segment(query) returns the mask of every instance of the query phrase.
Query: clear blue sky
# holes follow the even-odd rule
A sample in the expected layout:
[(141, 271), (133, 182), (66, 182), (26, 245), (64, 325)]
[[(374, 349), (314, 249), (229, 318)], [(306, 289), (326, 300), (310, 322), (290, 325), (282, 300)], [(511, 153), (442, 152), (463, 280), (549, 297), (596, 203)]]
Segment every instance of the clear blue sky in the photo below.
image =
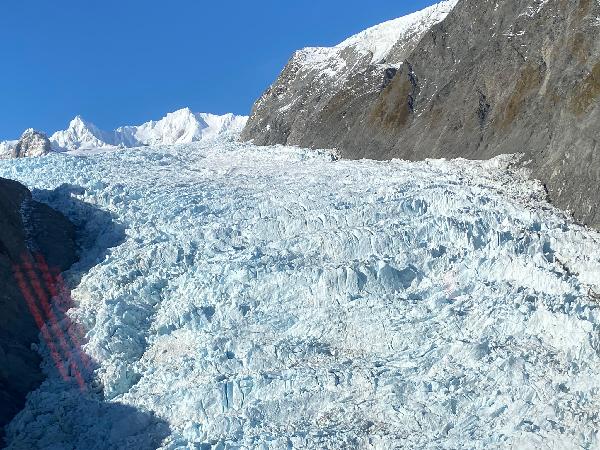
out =
[(276, 77), (294, 50), (307, 46), (332, 45), (367, 27), (423, 8), (436, 2), (432, 0), (401, 1), (383, 0), (375, 3), (357, 0), (285, 1), (263, 0), (247, 1), (155, 0), (104, 0), (98, 1), (66, 0), (2, 0), (0, 4), (0, 140), (16, 138), (25, 128), (32, 127), (48, 132), (65, 128), (71, 118), (78, 114), (107, 130), (125, 124), (135, 124), (162, 117), (167, 112), (186, 106), (200, 112), (248, 114), (253, 102)]

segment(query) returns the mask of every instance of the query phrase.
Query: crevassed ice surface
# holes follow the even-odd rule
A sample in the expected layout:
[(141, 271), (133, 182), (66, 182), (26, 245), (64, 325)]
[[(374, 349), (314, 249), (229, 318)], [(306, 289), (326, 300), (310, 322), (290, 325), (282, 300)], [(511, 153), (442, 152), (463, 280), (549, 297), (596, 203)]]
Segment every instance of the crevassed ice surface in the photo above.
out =
[[(10, 448), (198, 448), (203, 449), (376, 448), (597, 448), (600, 403), (599, 312), (600, 241), (597, 234), (575, 225), (543, 201), (543, 188), (508, 167), (508, 157), (489, 162), (445, 161), (408, 162), (332, 161), (328, 153), (282, 147), (261, 148), (226, 140), (169, 147), (155, 147), (79, 157), (68, 155), (0, 162), (0, 175), (21, 180), (31, 188), (53, 189), (66, 182), (84, 188), (70, 195), (109, 213), (126, 228), (124, 240), (87, 272), (72, 294), (76, 304), (69, 315), (87, 328), (87, 352), (97, 364), (92, 385), (103, 386), (104, 400), (93, 388), (84, 393), (57, 377), (46, 354), (49, 377), (8, 429)], [(88, 246), (103, 248), (116, 231), (58, 195), (45, 195), (45, 199), (80, 223), (87, 221)], [(123, 414), (100, 409), (100, 405), (125, 405), (154, 415), (130, 422)]]

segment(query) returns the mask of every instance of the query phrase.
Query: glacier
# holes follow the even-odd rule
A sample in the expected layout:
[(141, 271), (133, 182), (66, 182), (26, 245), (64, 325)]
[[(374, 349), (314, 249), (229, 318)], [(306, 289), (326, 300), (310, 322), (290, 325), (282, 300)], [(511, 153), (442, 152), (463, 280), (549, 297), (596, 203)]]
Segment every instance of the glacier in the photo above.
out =
[[(339, 161), (331, 152), (279, 146), (257, 147), (226, 136), (194, 143), (75, 154), (58, 153), (36, 159), (0, 161), (0, 176), (19, 180), (34, 190), (35, 197), (66, 213), (82, 230), (83, 260), (64, 275), (73, 284), (70, 320), (86, 329), (85, 351), (96, 365), (85, 392), (57, 375), (45, 345), (39, 344), (48, 378), (28, 399), (26, 407), (8, 427), (8, 448), (161, 448), (165, 449), (418, 448), (598, 448), (600, 393), (600, 234), (573, 223), (568, 215), (546, 203), (544, 187), (513, 164), (517, 156), (502, 156), (490, 161)], [(147, 413), (142, 419), (128, 420), (120, 407)]]

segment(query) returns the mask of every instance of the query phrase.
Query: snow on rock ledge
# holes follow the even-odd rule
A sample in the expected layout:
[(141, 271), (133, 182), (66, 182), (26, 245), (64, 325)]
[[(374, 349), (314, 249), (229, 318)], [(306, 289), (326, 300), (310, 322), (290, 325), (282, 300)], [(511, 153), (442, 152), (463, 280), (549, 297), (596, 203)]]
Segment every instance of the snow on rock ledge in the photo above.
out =
[(400, 53), (396, 51), (400, 48), (407, 48), (418, 41), (426, 31), (436, 24), (442, 21), (454, 7), (458, 0), (446, 0), (417, 12), (376, 25), (350, 37), (334, 47), (309, 47), (299, 51), (297, 56), (307, 68), (313, 69), (317, 68), (327, 70), (326, 64), (336, 65), (334, 59), (343, 59), (343, 53), (349, 51), (370, 55), (370, 64), (400, 64), (407, 51)]

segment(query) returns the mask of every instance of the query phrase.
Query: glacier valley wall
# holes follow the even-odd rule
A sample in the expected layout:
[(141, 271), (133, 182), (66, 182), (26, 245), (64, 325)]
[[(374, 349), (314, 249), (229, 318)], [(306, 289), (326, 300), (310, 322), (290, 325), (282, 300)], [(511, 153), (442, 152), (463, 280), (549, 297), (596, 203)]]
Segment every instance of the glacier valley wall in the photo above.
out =
[(595, 227), (600, 226), (600, 213), (598, 209), (600, 154), (597, 149), (600, 132), (600, 3), (590, 0), (461, 0), (441, 3), (406, 18), (407, 22), (396, 24), (398, 41), (390, 48), (380, 24), (331, 49), (305, 49), (296, 53), (276, 81), (256, 103), (242, 137), (259, 145), (284, 144), (316, 148), (337, 148), (344, 158), (404, 159), (447, 158), (461, 157), (483, 159), (506, 153), (524, 153), (523, 161), (546, 186), (551, 201), (557, 206), (571, 211), (577, 220)]

